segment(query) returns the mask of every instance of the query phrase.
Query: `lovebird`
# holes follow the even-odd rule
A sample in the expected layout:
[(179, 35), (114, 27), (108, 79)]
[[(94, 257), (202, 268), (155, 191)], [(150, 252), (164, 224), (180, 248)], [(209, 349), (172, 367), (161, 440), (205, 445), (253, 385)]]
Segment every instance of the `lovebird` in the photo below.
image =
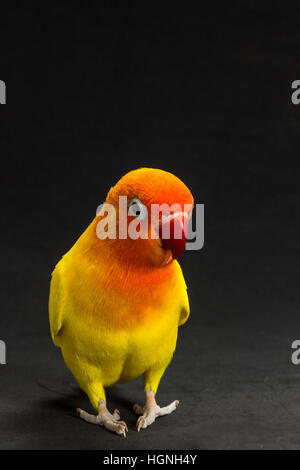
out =
[(52, 274), (49, 301), (49, 315), (51, 335), (55, 345), (60, 348), (66, 365), (81, 388), (87, 395), (97, 414), (92, 414), (80, 409), (76, 410), (79, 417), (86, 421), (100, 426), (125, 437), (128, 428), (117, 409), (110, 413), (107, 407), (105, 389), (114, 384), (128, 382), (142, 375), (145, 398), (145, 405), (133, 404), (133, 411), (139, 416), (136, 423), (137, 430), (145, 429), (159, 417), (170, 414), (177, 408), (180, 401), (176, 400), (166, 406), (160, 407), (155, 398), (159, 383), (175, 352), (179, 326), (187, 321), (190, 311), (186, 284), (177, 259), (184, 251), (187, 234), (187, 227), (193, 208), (193, 196), (185, 184), (173, 174), (164, 170), (149, 168), (139, 168), (124, 175), (109, 191), (105, 202), (92, 221), (70, 250), (59, 261)]

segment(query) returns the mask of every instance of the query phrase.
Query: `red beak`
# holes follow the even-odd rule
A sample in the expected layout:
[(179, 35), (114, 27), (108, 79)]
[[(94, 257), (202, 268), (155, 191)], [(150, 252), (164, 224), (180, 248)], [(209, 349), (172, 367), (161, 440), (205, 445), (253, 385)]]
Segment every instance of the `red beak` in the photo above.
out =
[(182, 254), (185, 248), (186, 240), (187, 226), (187, 222), (186, 218), (183, 213), (178, 213), (171, 216), (161, 220), (159, 223), (159, 236), (161, 240), (163, 247), (170, 250), (172, 254), (173, 259), (179, 258)]

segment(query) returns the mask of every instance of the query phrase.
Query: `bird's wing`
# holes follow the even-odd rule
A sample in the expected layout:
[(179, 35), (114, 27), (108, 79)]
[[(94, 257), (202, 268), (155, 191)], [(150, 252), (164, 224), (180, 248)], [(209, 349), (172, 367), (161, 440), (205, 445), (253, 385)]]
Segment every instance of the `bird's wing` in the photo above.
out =
[(188, 320), (190, 312), (189, 301), (187, 291), (187, 286), (180, 266), (178, 262), (174, 260), (174, 267), (177, 269), (178, 283), (176, 287), (176, 296), (178, 300), (179, 304), (180, 312), (179, 322), (178, 325), (181, 326), (182, 325)]
[(180, 312), (179, 326), (183, 325), (188, 319), (189, 318), (190, 310), (188, 297), (187, 293), (187, 289), (185, 287), (182, 300), (181, 313)]
[(63, 313), (61, 297), (62, 293), (61, 282), (61, 275), (60, 270), (58, 265), (55, 269), (52, 274), (52, 278), (50, 287), (49, 306), (49, 315), (50, 327), (52, 339), (55, 345), (57, 345), (57, 338), (61, 329), (63, 325)]

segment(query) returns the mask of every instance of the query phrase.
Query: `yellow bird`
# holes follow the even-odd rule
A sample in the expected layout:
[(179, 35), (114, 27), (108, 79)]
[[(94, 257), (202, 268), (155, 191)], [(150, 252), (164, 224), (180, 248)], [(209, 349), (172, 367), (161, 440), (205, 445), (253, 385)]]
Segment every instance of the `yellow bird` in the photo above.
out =
[[(178, 399), (164, 407), (158, 407), (155, 396), (160, 380), (172, 358), (176, 346), (178, 327), (186, 321), (189, 315), (189, 305), (186, 286), (181, 269), (176, 259), (184, 250), (187, 223), (193, 209), (193, 197), (183, 182), (171, 173), (159, 169), (141, 168), (127, 173), (108, 193), (105, 205), (73, 246), (57, 264), (52, 274), (49, 303), (49, 313), (51, 334), (55, 345), (60, 347), (65, 362), (81, 388), (85, 391), (98, 414), (93, 415), (77, 408), (79, 416), (89, 422), (103, 426), (118, 434), (126, 436), (127, 426), (120, 418), (118, 410), (110, 413), (106, 406), (105, 388), (116, 383), (124, 383), (142, 375), (146, 400), (144, 408), (136, 404), (132, 408), (140, 416), (137, 421), (137, 431), (152, 424), (158, 416), (169, 414), (178, 406)], [(126, 202), (125, 212), (119, 201)]]

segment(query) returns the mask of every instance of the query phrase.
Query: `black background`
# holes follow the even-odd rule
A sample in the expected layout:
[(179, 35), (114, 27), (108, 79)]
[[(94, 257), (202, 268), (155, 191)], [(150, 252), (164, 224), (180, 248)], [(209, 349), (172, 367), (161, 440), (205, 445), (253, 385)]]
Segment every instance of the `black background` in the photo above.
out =
[[(300, 78), (299, 56), (299, 5), (291, 2), (239, 1), (204, 7), (199, 1), (193, 5), (130, 4), (58, 2), (1, 5), (0, 29), (1, 33), (0, 79), (7, 84), (7, 105), (1, 107), (1, 303), (0, 338), (7, 343), (7, 364), (0, 366), (0, 449), (221, 449), (300, 448), (300, 367), (291, 364), (291, 342), (300, 337), (299, 240), (299, 200), (300, 108), (291, 103), (291, 82)], [(75, 418), (75, 407), (90, 408), (87, 398), (78, 388), (50, 339), (47, 304), (51, 271), (62, 255), (70, 248), (94, 216), (97, 207), (104, 199), (109, 188), (127, 171), (142, 166), (157, 167), (173, 172), (189, 186), (197, 203), (205, 203), (205, 246), (201, 251), (185, 253), (181, 261), (189, 291), (191, 310), (190, 321), (180, 329), (176, 354), (162, 381), (156, 398), (161, 405), (178, 398), (181, 403), (176, 413), (161, 419), (139, 435), (134, 429), (136, 417), (131, 410), (132, 403), (143, 401), (141, 379), (108, 391), (108, 407), (119, 408), (130, 429), (126, 440)]]

